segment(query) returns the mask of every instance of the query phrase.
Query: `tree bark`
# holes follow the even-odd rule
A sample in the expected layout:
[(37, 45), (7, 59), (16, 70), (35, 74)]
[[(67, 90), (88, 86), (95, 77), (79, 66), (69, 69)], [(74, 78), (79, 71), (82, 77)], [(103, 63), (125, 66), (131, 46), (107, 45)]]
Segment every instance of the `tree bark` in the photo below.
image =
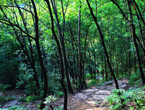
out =
[(71, 93), (73, 93), (73, 91), (70, 81), (68, 70), (68, 64), (66, 56), (65, 48), (64, 39), (64, 35), (63, 37), (62, 33), (59, 21), (57, 11), (55, 4), (55, 1), (51, 1), (53, 8), (56, 19), (58, 29), (60, 38), (60, 41), (62, 49), (62, 53), (64, 62), (66, 75), (67, 83), (68, 91)]
[(54, 24), (53, 17), (50, 4), (48, 0), (43, 0), (45, 1), (46, 1), (46, 2), (48, 6), (49, 11), (51, 19), (51, 23), (52, 27), (51, 28), (55, 41), (57, 45), (58, 53), (59, 51), (60, 61), (60, 68), (61, 72), (60, 70), (61, 78), (60, 82), (64, 93), (64, 109), (62, 110), (67, 110), (67, 90), (64, 83), (64, 78), (65, 80), (64, 73), (64, 67), (62, 66), (64, 66), (63, 62), (63, 58), (60, 44), (55, 32), (54, 28)]
[(141, 64), (139, 52), (138, 45), (136, 41), (136, 34), (135, 27), (133, 23), (133, 19), (131, 7), (131, 0), (128, 0), (128, 4), (130, 15), (131, 20), (132, 22), (131, 21), (132, 35), (134, 44), (136, 49), (137, 59), (139, 67), (141, 77), (142, 81), (142, 85), (144, 85), (145, 83), (145, 76), (143, 72), (143, 70)]
[(42, 76), (44, 79), (44, 91), (42, 101), (40, 107), (40, 109), (43, 109), (45, 106), (44, 102), (46, 97), (47, 97), (48, 87), (47, 75), (45, 67), (44, 67), (42, 55), (40, 48), (39, 39), (40, 35), (39, 37), (39, 32), (38, 19), (37, 10), (35, 4), (33, 0), (31, 0), (33, 7), (35, 15), (34, 18), (35, 16), (35, 26), (34, 24), (35, 28), (35, 38), (36, 46), (38, 54), (40, 64), (41, 68), (41, 72)]
[(88, 0), (86, 0), (89, 8), (92, 16), (97, 27), (101, 38), (101, 42), (104, 48), (104, 50), (107, 60), (108, 65), (112, 76), (116, 85), (116, 89), (119, 89), (118, 83), (113, 70), (110, 63), (108, 54), (106, 48), (104, 41), (104, 37), (102, 33), (99, 25), (93, 12)]

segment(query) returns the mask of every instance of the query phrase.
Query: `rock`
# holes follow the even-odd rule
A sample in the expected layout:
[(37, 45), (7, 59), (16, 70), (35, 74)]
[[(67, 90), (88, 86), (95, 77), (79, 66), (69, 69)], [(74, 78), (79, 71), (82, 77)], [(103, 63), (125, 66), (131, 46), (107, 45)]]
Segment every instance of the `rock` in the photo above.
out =
[(123, 83), (127, 83), (128, 85), (129, 81), (129, 80), (124, 78), (122, 80)]
[(88, 93), (98, 91), (98, 89), (94, 88), (96, 89), (89, 89), (83, 90), (83, 92)]
[(99, 107), (100, 105), (99, 104), (95, 104), (95, 107)]
[(105, 90), (109, 91), (113, 91), (111, 90), (116, 89), (116, 87), (112, 86), (106, 86)]
[(3, 108), (7, 108), (15, 105), (18, 103), (18, 100), (15, 100), (11, 101), (5, 104)]
[(99, 91), (99, 89), (95, 88), (92, 89), (95, 91)]
[(118, 80), (118, 85), (122, 85), (124, 83), (120, 80)]
[(97, 89), (105, 90), (107, 88), (104, 86), (98, 86)]
[(18, 102), (17, 105), (19, 105), (23, 104), (23, 102)]
[(93, 98), (98, 101), (104, 100), (108, 95), (93, 95)]
[(89, 96), (90, 95), (93, 93), (85, 93), (85, 95)]
[(108, 95), (112, 92), (105, 90), (100, 90), (94, 93), (97, 95)]
[(31, 108), (32, 106), (33, 105), (30, 104), (26, 105), (26, 108)]
[(82, 93), (79, 93), (75, 95), (75, 98), (82, 99), (84, 100), (88, 98), (87, 97), (86, 95)]
[(95, 101), (87, 101), (87, 103), (94, 106), (95, 105)]
[(36, 104), (42, 102), (39, 100), (33, 102), (36, 103)]
[(105, 82), (104, 86), (112, 85), (113, 81), (108, 81), (106, 82)]
[(127, 84), (122, 84), (124, 85), (119, 86), (119, 88), (127, 90), (128, 88)]
[[(118, 80), (118, 84), (119, 86), (123, 84), (124, 83), (120, 80)], [(114, 82), (113, 85), (114, 86), (116, 86)]]
[(92, 98), (88, 98), (89, 101), (92, 101), (94, 99)]

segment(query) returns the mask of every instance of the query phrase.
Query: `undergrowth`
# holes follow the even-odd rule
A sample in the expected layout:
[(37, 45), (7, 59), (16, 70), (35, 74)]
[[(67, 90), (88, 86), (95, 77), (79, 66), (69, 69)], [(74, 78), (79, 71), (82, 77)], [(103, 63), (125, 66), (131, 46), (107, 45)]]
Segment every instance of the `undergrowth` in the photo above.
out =
[(123, 89), (117, 89), (113, 90), (111, 94), (103, 101), (106, 103), (107, 103), (111, 110), (128, 110), (126, 109), (135, 110), (145, 110), (145, 86), (144, 86), (140, 88), (130, 88), (130, 89), (126, 91)]

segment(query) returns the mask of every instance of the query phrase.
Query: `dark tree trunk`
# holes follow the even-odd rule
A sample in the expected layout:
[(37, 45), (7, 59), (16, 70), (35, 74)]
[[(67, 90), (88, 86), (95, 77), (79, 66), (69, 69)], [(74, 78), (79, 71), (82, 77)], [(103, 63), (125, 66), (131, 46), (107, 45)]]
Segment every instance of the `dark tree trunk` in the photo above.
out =
[(44, 66), (43, 61), (42, 54), (40, 49), (39, 38), (40, 37), (39, 34), (38, 20), (37, 11), (35, 4), (33, 0), (31, 0), (33, 7), (35, 15), (34, 18), (35, 16), (35, 26), (34, 24), (35, 28), (35, 38), (36, 46), (38, 54), (40, 64), (41, 68), (42, 79), (43, 77), (44, 79), (44, 91), (42, 101), (40, 107), (40, 109), (43, 109), (45, 106), (44, 102), (46, 97), (47, 97), (48, 87), (47, 75), (46, 70)]
[(44, 102), (46, 97), (47, 97), (48, 87), (47, 75), (46, 70), (44, 66), (41, 52), (40, 48), (39, 41), (36, 40), (36, 47), (38, 52), (39, 60), (41, 68), (41, 74), (43, 74), (44, 82), (44, 91), (42, 101), (40, 107), (40, 109), (43, 109), (45, 106)]
[(43, 0), (45, 1), (46, 1), (46, 2), (48, 6), (49, 11), (51, 19), (51, 23), (52, 27), (51, 29), (56, 43), (57, 45), (58, 50), (60, 58), (60, 68), (61, 72), (60, 70), (61, 77), (61, 81), (60, 81), (64, 94), (64, 109), (62, 110), (67, 110), (67, 90), (64, 83), (64, 78), (65, 80), (64, 73), (64, 69), (63, 58), (61, 50), (61, 47), (58, 39), (55, 32), (54, 28), (54, 24), (53, 17), (50, 4), (48, 0)]
[(106, 61), (104, 61), (105, 65), (105, 71), (106, 81), (108, 81), (108, 77), (107, 66)]
[(142, 81), (143, 86), (145, 83), (145, 76), (143, 72), (143, 70), (141, 64), (139, 52), (138, 45), (136, 41), (136, 36), (135, 27), (133, 23), (133, 19), (131, 7), (131, 0), (128, 0), (128, 5), (130, 14), (131, 22), (132, 20), (131, 24), (132, 34), (133, 40), (136, 50), (137, 59), (139, 67), (141, 77)]
[(82, 84), (82, 74), (81, 61), (81, 52), (80, 43), (81, 29), (81, 0), (80, 3), (78, 16), (78, 68), (79, 82), (79, 88), (80, 90), (83, 89)]
[(68, 91), (71, 93), (73, 93), (73, 91), (70, 80), (68, 70), (68, 65), (66, 55), (65, 48), (64, 39), (64, 35), (63, 37), (62, 33), (59, 21), (57, 11), (55, 4), (55, 1), (51, 1), (53, 8), (56, 19), (58, 29), (59, 33), (60, 39), (62, 50), (62, 54), (64, 62), (66, 75), (67, 83)]
[[(28, 60), (30, 63), (32, 70), (33, 68), (34, 75), (34, 79), (36, 82), (36, 86), (39, 90), (39, 85), (37, 73), (36, 71), (34, 59), (32, 53), (33, 55), (33, 51), (31, 50), (32, 48), (31, 41), (29, 39), (29, 41), (30, 45), (30, 48), (29, 46), (31, 55), (30, 57), (27, 49), (25, 43), (23, 45), (23, 40), (22, 42), (14, 26), (15, 25), (11, 23), (11, 22), (4, 12), (1, 6), (0, 8), (4, 15), (8, 20), (10, 24), (11, 27), (13, 28), (16, 35), (16, 38), (21, 46), (22, 50), (23, 50), (25, 55), (27, 56)], [(22, 18), (23, 22), (24, 25), (27, 32), (28, 38), (28, 40), (29, 38), (30, 39), (30, 35), (28, 34), (28, 30), (27, 30), (24, 18), (22, 13), (20, 9), (19, 8), (19, 7), (16, 2), (17, 1), (14, 1), (16, 5), (19, 10), (19, 12)], [(24, 38), (24, 37), (21, 31), (20, 32), (22, 37)], [(18, 24), (17, 24), (18, 26), (20, 25)], [(18, 21), (17, 18), (16, 20)]]
[(96, 17), (95, 17), (91, 7), (88, 0), (86, 0), (89, 8), (92, 16), (97, 27), (100, 35), (101, 39), (102, 42), (101, 42), (104, 48), (104, 50), (107, 60), (108, 65), (112, 76), (116, 85), (116, 89), (119, 89), (118, 83), (113, 70), (110, 63), (108, 54), (106, 48), (104, 41), (104, 37), (102, 33), (99, 25), (96, 19)]
[(85, 88), (84, 86), (85, 86), (84, 76), (82, 72), (82, 66), (81, 53), (81, 46), (80, 42), (81, 32), (81, 0), (80, 1), (80, 3), (78, 17), (78, 62), (79, 76), (79, 89), (81, 90)]

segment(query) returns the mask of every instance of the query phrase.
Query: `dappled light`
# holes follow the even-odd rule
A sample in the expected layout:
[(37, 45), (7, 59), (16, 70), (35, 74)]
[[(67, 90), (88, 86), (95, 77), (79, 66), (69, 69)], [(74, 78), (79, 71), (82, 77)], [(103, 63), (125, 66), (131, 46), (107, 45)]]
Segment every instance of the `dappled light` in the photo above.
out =
[(144, 0), (0, 0), (0, 110), (144, 110), (145, 108), (145, 29), (145, 4)]

